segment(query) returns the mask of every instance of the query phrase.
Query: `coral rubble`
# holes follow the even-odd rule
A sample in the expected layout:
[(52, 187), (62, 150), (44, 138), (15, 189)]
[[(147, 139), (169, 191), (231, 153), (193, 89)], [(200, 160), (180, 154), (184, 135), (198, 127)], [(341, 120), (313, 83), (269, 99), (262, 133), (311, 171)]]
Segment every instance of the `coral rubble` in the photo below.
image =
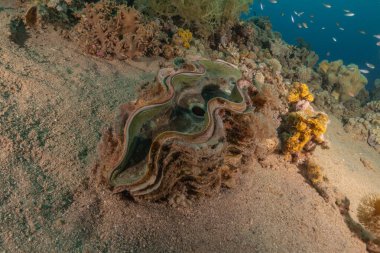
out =
[(262, 157), (276, 146), (270, 139), (276, 140), (274, 124), (271, 120), (265, 119), (270, 109), (264, 100), (258, 98), (260, 93), (249, 81), (242, 79), (240, 71), (225, 62), (219, 61), (215, 62), (203, 60), (192, 64), (185, 64), (183, 70), (161, 69), (157, 76), (159, 96), (153, 99), (141, 100), (121, 106), (121, 113), (114, 128), (105, 133), (100, 147), (101, 153), (101, 171), (105, 180), (115, 192), (127, 191), (134, 199), (145, 199), (158, 200), (178, 192), (188, 195), (208, 195), (218, 190), (222, 186), (230, 186), (233, 175), (240, 173), (243, 166), (252, 154), (248, 155), (245, 151), (249, 149), (255, 154)]

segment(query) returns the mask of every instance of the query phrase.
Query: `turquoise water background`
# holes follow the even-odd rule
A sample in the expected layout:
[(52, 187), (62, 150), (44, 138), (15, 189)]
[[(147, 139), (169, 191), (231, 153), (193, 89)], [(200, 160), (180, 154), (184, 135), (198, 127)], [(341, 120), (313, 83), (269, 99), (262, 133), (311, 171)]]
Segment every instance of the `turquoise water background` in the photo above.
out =
[[(275, 5), (268, 0), (259, 1), (255, 0), (248, 14), (243, 15), (243, 19), (252, 16), (269, 16), (273, 26), (273, 30), (277, 31), (281, 33), (285, 41), (291, 44), (297, 44), (296, 39), (300, 37), (304, 38), (306, 42), (310, 43), (312, 50), (316, 51), (321, 60), (326, 59), (330, 61), (340, 59), (342, 59), (346, 65), (353, 63), (358, 65), (360, 69), (366, 69), (371, 72), (365, 75), (368, 79), (367, 89), (372, 89), (375, 78), (380, 78), (380, 47), (375, 45), (379, 40), (372, 36), (376, 34), (380, 34), (380, 0), (333, 0), (329, 1), (307, 0), (279, 0)], [(352, 17), (345, 16), (344, 9), (350, 10), (356, 15)], [(307, 23), (308, 29), (299, 29), (297, 24)], [(371, 69), (366, 66), (366, 62), (375, 65), (375, 69)], [(326, 8), (322, 3), (331, 4), (332, 8)], [(299, 17), (293, 12), (305, 12)], [(295, 24), (291, 20), (291, 14), (295, 18)], [(358, 32), (361, 30), (366, 31), (365, 35)], [(262, 11), (260, 7), (261, 2), (264, 7)], [(337, 42), (333, 41), (332, 37), (336, 38)], [(345, 28), (343, 32), (339, 27)], [(309, 16), (314, 14), (314, 18)], [(325, 30), (320, 29), (325, 26)], [(309, 22), (313, 20), (314, 23)]]

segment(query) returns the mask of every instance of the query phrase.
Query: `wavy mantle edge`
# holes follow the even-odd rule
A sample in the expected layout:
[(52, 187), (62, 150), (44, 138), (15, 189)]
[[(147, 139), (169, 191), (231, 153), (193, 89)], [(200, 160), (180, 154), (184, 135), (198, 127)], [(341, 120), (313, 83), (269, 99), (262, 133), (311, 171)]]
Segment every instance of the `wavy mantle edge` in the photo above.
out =
[[(158, 166), (158, 160), (162, 151), (163, 143), (176, 140), (180, 140), (192, 144), (200, 144), (205, 143), (211, 140), (215, 132), (219, 131), (223, 128), (222, 115), (222, 111), (226, 110), (234, 113), (241, 114), (252, 111), (252, 102), (248, 93), (248, 89), (255, 87), (248, 81), (243, 79), (240, 71), (236, 66), (221, 60), (214, 61), (206, 60), (199, 60), (193, 63), (198, 68), (193, 71), (183, 70), (177, 71), (165, 69), (160, 70), (157, 76), (158, 81), (166, 90), (165, 96), (147, 102), (143, 105), (136, 108), (132, 108), (127, 114), (122, 134), (121, 153), (117, 162), (110, 171), (106, 177), (107, 182), (113, 192), (116, 193), (126, 191), (135, 196), (141, 196), (158, 189), (160, 187), (164, 172), (162, 167)], [(184, 133), (176, 131), (165, 131), (155, 136), (150, 146), (146, 163), (140, 177), (132, 182), (122, 182), (118, 181), (118, 176), (124, 171), (125, 165), (128, 159), (128, 152), (130, 148), (130, 137), (133, 133), (133, 127), (131, 127), (136, 116), (142, 113), (149, 113), (166, 106), (168, 107), (174, 103), (175, 93), (175, 88), (172, 81), (177, 77), (182, 75), (191, 76), (204, 76), (207, 68), (211, 68), (219, 65), (223, 67), (229, 68), (237, 82), (231, 92), (231, 96), (238, 97), (237, 103), (221, 97), (213, 97), (207, 103), (207, 110), (204, 124), (201, 131), (193, 133)]]

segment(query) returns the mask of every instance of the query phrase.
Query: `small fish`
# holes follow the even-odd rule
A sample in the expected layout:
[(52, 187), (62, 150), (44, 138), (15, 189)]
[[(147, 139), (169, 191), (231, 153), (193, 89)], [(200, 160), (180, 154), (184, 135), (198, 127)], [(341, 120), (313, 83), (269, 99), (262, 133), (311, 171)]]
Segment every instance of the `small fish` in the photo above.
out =
[(340, 27), (340, 23), (338, 22), (336, 22), (336, 26), (339, 27)]
[(314, 23), (314, 21), (312, 20), (310, 20), (310, 23)]
[(314, 14), (310, 14), (309, 16), (310, 18), (314, 18), (315, 17)]
[(321, 30), (325, 30), (327, 28), (323, 27), (322, 26)]
[(380, 41), (375, 44), (378, 46), (380, 46)]
[(291, 15), (291, 19), (292, 23), (295, 23), (294, 17)]
[(373, 37), (377, 38), (375, 39), (380, 39), (380, 34), (376, 34), (378, 35), (373, 35)]
[(299, 22), (297, 25), (299, 29), (302, 29), (302, 26)]
[(332, 37), (332, 40), (335, 42), (337, 42), (337, 39), (334, 37)]
[(283, 11), (281, 14), (282, 17), (286, 15), (285, 14)]
[(354, 67), (350, 66), (347, 68), (351, 71), (355, 71), (357, 69)]
[(358, 32), (364, 35), (366, 35), (366, 32), (363, 30), (359, 30)]
[(298, 13), (298, 15), (299, 17), (303, 15), (304, 13), (305, 12), (302, 12)]
[(340, 30), (344, 31), (345, 29), (341, 27), (339, 27), (339, 31)]
[(279, 2), (276, 0), (268, 0), (271, 2), (269, 3), (275, 4)]
[(352, 11), (345, 9), (344, 8), (344, 12), (348, 13)]
[(327, 52), (326, 55), (328, 58), (330, 56), (330, 52)]
[(261, 2), (260, 5), (261, 10), (264, 10), (264, 6)]
[(369, 72), (369, 70), (365, 69), (360, 69), (359, 71), (364, 74), (368, 74)]
[(349, 12), (350, 13), (346, 13), (345, 16), (350, 17), (355, 16), (355, 13)]
[(322, 4), (327, 8), (331, 8), (332, 6), (332, 5), (324, 3)]
[(309, 28), (308, 27), (307, 23), (303, 22), (302, 24), (305, 29)]
[(366, 63), (366, 65), (368, 68), (375, 69), (375, 66), (374, 65), (370, 63)]

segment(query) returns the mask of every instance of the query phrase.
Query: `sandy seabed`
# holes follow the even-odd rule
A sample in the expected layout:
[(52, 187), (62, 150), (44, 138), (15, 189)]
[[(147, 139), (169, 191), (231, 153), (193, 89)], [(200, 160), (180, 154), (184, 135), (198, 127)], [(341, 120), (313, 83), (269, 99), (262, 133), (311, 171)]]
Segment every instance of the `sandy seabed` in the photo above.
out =
[[(215, 197), (202, 199), (187, 207), (173, 208), (161, 203), (136, 203), (113, 194), (94, 180), (93, 171), (97, 156), (96, 148), (104, 128), (113, 121), (118, 105), (134, 99), (141, 84), (154, 80), (159, 64), (159, 59), (136, 62), (107, 61), (84, 55), (72, 44), (62, 39), (57, 31), (48, 30), (29, 39), (25, 47), (20, 48), (5, 36), (0, 36), (0, 251), (5, 252), (356, 252), (366, 252), (366, 245), (349, 230), (336, 206), (326, 201), (307, 183), (297, 167), (284, 160), (281, 155), (274, 154), (269, 156), (260, 164), (253, 164), (252, 170), (244, 175), (239, 186), (231, 190), (225, 190)], [(316, 151), (315, 159), (324, 169), (330, 182), (351, 200), (351, 215), (355, 217), (355, 211), (361, 197), (367, 193), (380, 191), (380, 156), (366, 144), (353, 140), (343, 129), (339, 121), (332, 117), (328, 135), (332, 149)], [(9, 18), (5, 12), (0, 12), (0, 34), (7, 34)], [(365, 167), (361, 160), (367, 161), (372, 167)]]

